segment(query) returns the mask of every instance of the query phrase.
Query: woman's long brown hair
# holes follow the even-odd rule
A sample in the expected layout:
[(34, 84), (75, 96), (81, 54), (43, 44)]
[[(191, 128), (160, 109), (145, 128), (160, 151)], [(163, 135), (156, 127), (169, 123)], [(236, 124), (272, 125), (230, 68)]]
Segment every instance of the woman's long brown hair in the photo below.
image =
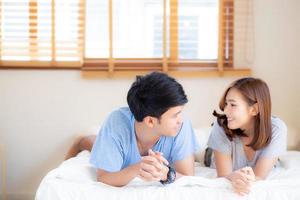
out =
[[(262, 80), (250, 77), (239, 79), (232, 83), (226, 90), (219, 103), (219, 107), (223, 112), (225, 108), (226, 98), (227, 94), (231, 88), (237, 89), (243, 96), (247, 102), (250, 107), (256, 103), (258, 104), (258, 113), (255, 117), (254, 131), (254, 135), (252, 140), (247, 146), (251, 147), (253, 150), (257, 150), (261, 149), (265, 147), (270, 143), (272, 134), (271, 121), (271, 99), (269, 89), (266, 83)], [(224, 129), (226, 135), (231, 142), (232, 138), (236, 136), (246, 137), (247, 136), (242, 129), (236, 129), (232, 130), (228, 128), (228, 124), (227, 119), (225, 114), (220, 114), (215, 111), (214, 110), (213, 115), (217, 117), (217, 121), (220, 126)]]

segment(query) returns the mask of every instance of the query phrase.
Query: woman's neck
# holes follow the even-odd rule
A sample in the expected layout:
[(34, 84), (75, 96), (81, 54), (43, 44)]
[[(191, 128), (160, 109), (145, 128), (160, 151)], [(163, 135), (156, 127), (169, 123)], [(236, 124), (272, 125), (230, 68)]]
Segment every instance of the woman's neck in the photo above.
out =
[(253, 118), (247, 125), (241, 128), (242, 131), (243, 129), (244, 133), (244, 134), (248, 135), (247, 136), (252, 138), (254, 136), (255, 128), (255, 123)]

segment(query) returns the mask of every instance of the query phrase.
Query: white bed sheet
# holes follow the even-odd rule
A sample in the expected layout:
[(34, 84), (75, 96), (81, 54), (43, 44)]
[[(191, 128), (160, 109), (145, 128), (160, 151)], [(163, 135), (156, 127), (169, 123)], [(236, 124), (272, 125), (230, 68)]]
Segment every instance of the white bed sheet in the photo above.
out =
[(205, 200), (212, 199), (219, 200), (228, 199), (232, 200), (237, 199), (246, 199), (250, 200), (254, 199), (258, 200), (262, 199), (275, 200), (293, 199), (300, 200), (300, 152), (294, 151), (290, 151), (286, 155), (281, 157), (282, 168), (278, 168), (271, 173), (267, 180), (254, 182), (251, 191), (248, 195), (242, 196), (235, 194), (232, 190), (231, 184), (225, 178), (215, 178), (216, 174), (215, 170), (205, 167), (201, 167), (199, 163), (196, 163), (196, 176), (192, 177), (182, 177), (173, 183), (165, 187), (156, 182), (145, 182), (137, 178), (132, 181), (126, 186), (121, 188), (109, 186), (102, 183), (96, 182), (96, 173), (92, 166), (88, 162), (90, 156), (89, 152), (82, 152), (76, 157), (63, 162), (59, 167), (49, 172), (43, 179), (37, 191), (35, 199), (40, 200), (115, 200), (119, 199), (130, 200), (160, 200), (185, 200)]

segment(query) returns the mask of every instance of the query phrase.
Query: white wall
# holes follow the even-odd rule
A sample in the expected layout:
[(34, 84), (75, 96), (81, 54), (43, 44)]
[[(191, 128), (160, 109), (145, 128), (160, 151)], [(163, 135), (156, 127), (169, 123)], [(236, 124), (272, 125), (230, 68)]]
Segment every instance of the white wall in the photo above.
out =
[[(7, 162), (7, 184), (11, 199), (32, 199), (40, 181), (45, 174), (60, 163), (75, 134), (85, 130), (102, 122), (106, 115), (114, 108), (126, 104), (126, 93), (133, 79), (109, 80), (110, 79), (88, 80), (81, 78), (79, 71), (62, 71), (22, 70), (0, 70), (0, 144), (5, 145)], [(300, 79), (300, 15), (298, 11), (300, 7), (300, 0), (254, 0), (254, 20), (255, 35), (253, 75), (262, 78), (267, 81), (271, 90), (273, 103), (273, 113), (281, 118), (287, 123), (289, 130), (289, 148), (300, 150), (300, 121), (297, 114), (300, 113)], [(212, 120), (212, 111), (217, 108), (219, 99), (225, 89), (236, 77), (228, 78), (183, 78), (178, 80), (183, 84), (190, 101), (186, 107), (186, 115), (192, 120), (194, 127), (209, 126)]]

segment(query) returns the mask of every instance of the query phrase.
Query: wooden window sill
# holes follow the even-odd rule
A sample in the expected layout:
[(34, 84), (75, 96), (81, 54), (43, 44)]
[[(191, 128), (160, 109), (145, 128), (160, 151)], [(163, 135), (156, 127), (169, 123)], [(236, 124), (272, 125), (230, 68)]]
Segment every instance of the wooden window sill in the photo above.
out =
[[(211, 69), (207, 68), (209, 69), (194, 70), (178, 71), (169, 71), (166, 73), (173, 77), (182, 78), (186, 78), (207, 77), (236, 77), (247, 76), (251, 76), (251, 69), (247, 68), (241, 68), (235, 69), (231, 68), (227, 69), (225, 68), (222, 73), (216, 68)], [(81, 71), (81, 76), (86, 79), (90, 79), (109, 78), (131, 78), (136, 76), (137, 75), (143, 75), (149, 73), (150, 71), (115, 71), (111, 73), (107, 71), (102, 71), (85, 70)]]

